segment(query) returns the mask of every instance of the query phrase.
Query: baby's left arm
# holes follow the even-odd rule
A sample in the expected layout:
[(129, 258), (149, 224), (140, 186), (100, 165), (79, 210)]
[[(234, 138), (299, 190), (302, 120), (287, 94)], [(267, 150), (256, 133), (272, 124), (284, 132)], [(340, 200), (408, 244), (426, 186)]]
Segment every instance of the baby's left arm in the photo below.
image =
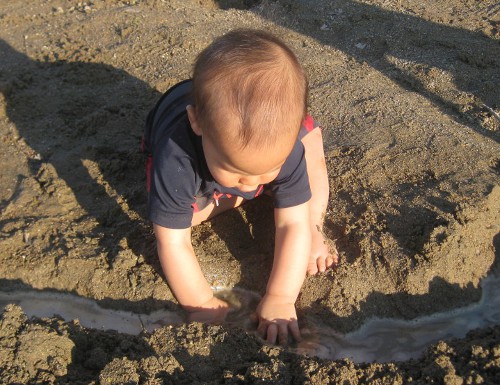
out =
[(328, 203), (329, 195), (329, 183), (324, 153), (321, 128), (318, 127), (301, 139), (305, 149), (305, 156), (307, 164), (307, 169), (312, 195), (310, 202), (310, 229), (312, 236), (312, 244), (307, 271), (311, 276), (319, 272), (323, 272), (338, 262), (338, 256), (334, 244), (330, 249), (323, 234), (323, 222)]
[(268, 342), (275, 343), (277, 339), (280, 344), (286, 344), (289, 331), (295, 339), (299, 341), (300, 337), (295, 307), (295, 303), (303, 283), (306, 273), (311, 245), (311, 236), (309, 218), (309, 202), (300, 205), (287, 208), (275, 209), (276, 240), (273, 265), (266, 292), (257, 309), (259, 320), (258, 332), (261, 336), (266, 338)]

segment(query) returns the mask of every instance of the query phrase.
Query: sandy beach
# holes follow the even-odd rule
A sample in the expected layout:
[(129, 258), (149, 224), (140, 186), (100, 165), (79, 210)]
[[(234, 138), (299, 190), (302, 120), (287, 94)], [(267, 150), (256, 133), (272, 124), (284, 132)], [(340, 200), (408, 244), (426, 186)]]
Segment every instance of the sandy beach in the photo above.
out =
[[(480, 282), (486, 276), (500, 275), (500, 7), (496, 1), (443, 0), (416, 2), (408, 0), (271, 1), (161, 0), (2, 0), (0, 12), (0, 291), (7, 293), (15, 290), (70, 295), (91, 300), (105, 309), (142, 313), (164, 310), (182, 316), (182, 312), (165, 281), (159, 264), (151, 225), (145, 217), (146, 205), (145, 176), (140, 144), (145, 116), (164, 91), (190, 76), (194, 58), (215, 37), (237, 27), (264, 28), (285, 40), (303, 64), (310, 82), (309, 112), (322, 125), (331, 195), (325, 221), (325, 236), (337, 245), (341, 261), (335, 269), (306, 279), (297, 303), (300, 325), (350, 333), (375, 317), (409, 320), (478, 303), (481, 296)], [(134, 335), (85, 327), (79, 322), (53, 317), (26, 317), (25, 310), (13, 302), (0, 313), (0, 384), (441, 384), (500, 384), (500, 326), (475, 329), (462, 338), (447, 338), (433, 344), (419, 357), (403, 361), (354, 363), (351, 358), (332, 360), (297, 353), (292, 349), (268, 346), (241, 325), (168, 324), (155, 330)], [(261, 197), (193, 229), (192, 243), (207, 279), (213, 287), (235, 288), (263, 295), (273, 258), (274, 232), (271, 201)]]

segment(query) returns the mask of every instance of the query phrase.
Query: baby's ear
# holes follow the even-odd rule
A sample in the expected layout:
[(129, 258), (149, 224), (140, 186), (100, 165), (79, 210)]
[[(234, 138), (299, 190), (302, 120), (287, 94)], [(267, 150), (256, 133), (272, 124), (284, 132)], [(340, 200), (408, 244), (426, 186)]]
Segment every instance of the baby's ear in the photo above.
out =
[(186, 108), (187, 113), (190, 124), (193, 131), (196, 135), (201, 136), (202, 136), (202, 131), (197, 119), (195, 107), (189, 104)]

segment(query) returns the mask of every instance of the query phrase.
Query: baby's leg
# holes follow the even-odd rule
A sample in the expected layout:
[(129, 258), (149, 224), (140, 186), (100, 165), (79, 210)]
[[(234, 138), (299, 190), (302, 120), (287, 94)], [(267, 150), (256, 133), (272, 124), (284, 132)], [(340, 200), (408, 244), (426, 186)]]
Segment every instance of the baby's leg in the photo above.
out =
[(245, 200), (242, 197), (234, 196), (230, 198), (219, 199), (219, 205), (212, 203), (200, 211), (193, 213), (192, 226), (198, 225), (204, 221), (212, 218), (230, 209), (240, 206)]
[(330, 247), (323, 235), (323, 222), (328, 202), (329, 194), (329, 185), (322, 138), (321, 128), (318, 127), (309, 133), (302, 139), (305, 149), (305, 156), (307, 164), (307, 168), (312, 195), (310, 202), (310, 224), (312, 239), (311, 252), (307, 272), (311, 275), (322, 272), (331, 267), (338, 262), (338, 256), (336, 248), (333, 244)]

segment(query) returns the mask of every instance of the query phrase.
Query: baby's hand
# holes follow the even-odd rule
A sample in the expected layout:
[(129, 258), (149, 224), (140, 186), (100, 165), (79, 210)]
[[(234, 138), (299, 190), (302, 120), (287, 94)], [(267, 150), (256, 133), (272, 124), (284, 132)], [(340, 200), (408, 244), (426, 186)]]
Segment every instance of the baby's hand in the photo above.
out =
[(289, 330), (293, 338), (298, 342), (301, 338), (294, 303), (282, 297), (274, 296), (266, 294), (263, 298), (258, 306), (256, 311), (258, 319), (258, 326), (257, 331), (259, 335), (270, 343), (275, 344), (277, 339), (280, 345), (286, 345), (288, 341), (288, 336)]
[(200, 322), (204, 323), (217, 324), (222, 323), (225, 319), (230, 310), (230, 305), (226, 302), (215, 297), (213, 297), (208, 301), (199, 307), (187, 308), (186, 309), (188, 312), (188, 316), (187, 318), (188, 322)]
[(320, 231), (313, 231), (312, 236), (311, 252), (307, 269), (307, 273), (310, 275), (314, 275), (319, 272), (323, 272), (327, 269), (330, 268), (338, 263), (338, 254), (334, 244), (329, 246), (323, 235)]

